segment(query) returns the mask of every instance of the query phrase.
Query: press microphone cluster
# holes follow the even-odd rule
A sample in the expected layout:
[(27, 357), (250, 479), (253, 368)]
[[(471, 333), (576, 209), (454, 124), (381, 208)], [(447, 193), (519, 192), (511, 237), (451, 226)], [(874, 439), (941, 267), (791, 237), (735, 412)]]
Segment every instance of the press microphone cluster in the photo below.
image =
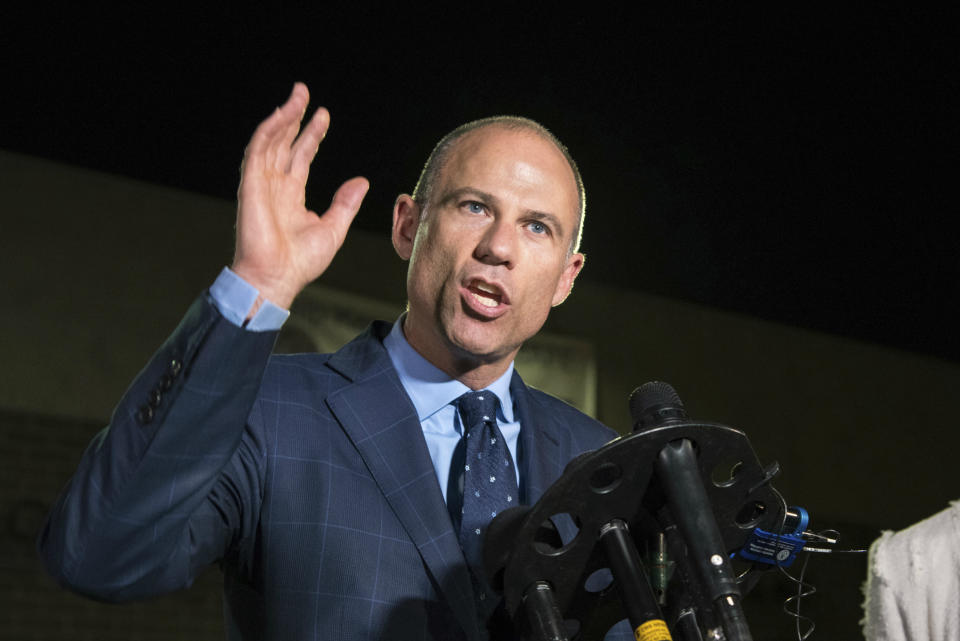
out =
[[(626, 617), (640, 641), (700, 641), (705, 638), (744, 641), (753, 639), (740, 604), (756, 572), (736, 573), (731, 561), (735, 557), (755, 568), (787, 565), (813, 535), (806, 530), (805, 511), (794, 507), (790, 512), (770, 482), (780, 468), (776, 463), (762, 467), (744, 432), (722, 425), (690, 420), (676, 390), (664, 382), (651, 382), (636, 389), (629, 400), (634, 432), (571, 460), (566, 469), (533, 506), (516, 507), (500, 513), (488, 527), (484, 549), (485, 570), (491, 585), (502, 588), (507, 615), (525, 638), (556, 641), (572, 638), (588, 641), (601, 639), (612, 626)], [(606, 583), (595, 585), (606, 572)], [(716, 477), (718, 468), (730, 473)]]

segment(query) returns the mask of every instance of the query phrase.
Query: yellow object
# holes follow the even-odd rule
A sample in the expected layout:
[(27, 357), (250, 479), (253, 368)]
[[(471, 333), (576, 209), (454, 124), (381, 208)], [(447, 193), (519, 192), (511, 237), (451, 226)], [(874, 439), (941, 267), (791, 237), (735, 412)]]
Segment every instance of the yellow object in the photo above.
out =
[(636, 641), (673, 641), (664, 619), (653, 619), (642, 624), (635, 629), (635, 635)]

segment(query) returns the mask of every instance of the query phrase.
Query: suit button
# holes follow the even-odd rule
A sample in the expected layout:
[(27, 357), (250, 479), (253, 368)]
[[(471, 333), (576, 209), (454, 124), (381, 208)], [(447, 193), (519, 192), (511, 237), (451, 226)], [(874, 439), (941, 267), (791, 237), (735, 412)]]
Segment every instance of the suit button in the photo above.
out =
[(151, 422), (154, 415), (153, 409), (149, 405), (145, 405), (140, 407), (136, 415), (137, 420), (142, 424), (145, 425)]
[(174, 377), (169, 374), (165, 374), (160, 380), (159, 389), (162, 391), (166, 391), (170, 389), (173, 385)]
[(175, 378), (180, 372), (182, 367), (182, 362), (178, 359), (175, 358), (171, 360), (168, 368), (168, 372), (171, 376)]
[(162, 399), (162, 392), (158, 389), (153, 389), (148, 396), (148, 404), (151, 408), (155, 409), (159, 406)]

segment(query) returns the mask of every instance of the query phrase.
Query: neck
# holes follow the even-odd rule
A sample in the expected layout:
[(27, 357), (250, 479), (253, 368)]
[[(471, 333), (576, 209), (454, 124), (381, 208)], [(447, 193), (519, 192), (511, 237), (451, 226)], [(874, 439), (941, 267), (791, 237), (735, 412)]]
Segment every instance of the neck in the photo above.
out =
[(463, 368), (446, 368), (436, 365), (453, 378), (459, 381), (471, 389), (475, 391), (483, 389), (487, 387), (503, 375), (509, 366), (510, 361), (502, 364), (497, 364), (495, 368), (491, 365), (484, 365), (473, 367), (469, 369)]
[(426, 360), (452, 378), (461, 382), (472, 390), (484, 389), (503, 375), (511, 365), (519, 349), (514, 349), (511, 353), (500, 356), (480, 356), (466, 352), (439, 340), (433, 341), (425, 340), (416, 332), (409, 331), (405, 320), (402, 330), (409, 345)]

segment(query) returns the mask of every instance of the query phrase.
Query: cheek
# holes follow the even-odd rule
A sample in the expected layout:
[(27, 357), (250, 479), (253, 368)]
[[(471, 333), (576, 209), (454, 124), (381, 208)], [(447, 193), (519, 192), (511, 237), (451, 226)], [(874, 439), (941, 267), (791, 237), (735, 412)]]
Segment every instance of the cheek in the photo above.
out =
[(562, 301), (566, 293), (565, 288), (560, 296), (556, 293), (564, 284), (563, 273), (558, 270), (555, 264), (544, 267), (535, 274), (528, 291), (528, 299), (529, 304), (525, 312), (543, 323), (558, 300)]
[(414, 254), (408, 276), (408, 292), (416, 292), (422, 298), (429, 300), (437, 300), (443, 297), (446, 290), (450, 290), (455, 283), (455, 262), (452, 256), (439, 247), (429, 245), (425, 243), (418, 248), (418, 252)]
[(554, 290), (552, 278), (542, 273), (535, 275), (522, 298), (524, 302), (522, 313), (525, 324), (542, 323), (548, 315), (551, 308)]

